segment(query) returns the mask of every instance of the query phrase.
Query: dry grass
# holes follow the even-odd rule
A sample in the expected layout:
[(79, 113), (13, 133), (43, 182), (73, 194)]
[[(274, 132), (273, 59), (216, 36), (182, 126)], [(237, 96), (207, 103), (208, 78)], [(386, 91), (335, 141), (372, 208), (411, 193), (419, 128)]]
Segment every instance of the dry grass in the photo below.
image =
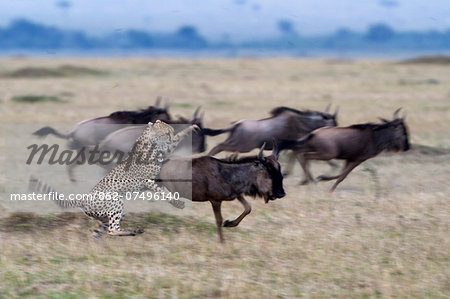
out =
[[(252, 201), (253, 211), (238, 228), (225, 230), (226, 246), (218, 244), (211, 207), (205, 203), (195, 203), (192, 210), (170, 214), (152, 213), (126, 216), (123, 226), (142, 226), (146, 233), (133, 238), (105, 238), (105, 244), (97, 244), (89, 236), (95, 224), (83, 216), (53, 215), (40, 216), (12, 215), (0, 209), (0, 255), (0, 297), (93, 297), (116, 298), (123, 297), (186, 298), (223, 297), (233, 298), (278, 297), (389, 297), (444, 298), (450, 294), (450, 253), (449, 156), (446, 151), (420, 147), (411, 154), (378, 157), (357, 168), (340, 186), (334, 194), (328, 194), (329, 182), (310, 186), (298, 186), (300, 171), (285, 180), (286, 197), (265, 205), (262, 200)], [(386, 61), (346, 61), (275, 59), (198, 60), (180, 59), (86, 59), (24, 60), (0, 59), (0, 72), (5, 73), (28, 67), (54, 69), (66, 64), (105, 70), (111, 75), (102, 77), (82, 76), (70, 78), (19, 78), (7, 80), (8, 88), (0, 89), (1, 123), (73, 123), (120, 109), (132, 109), (149, 105), (159, 96), (171, 99), (173, 114), (190, 115), (198, 104), (206, 111), (205, 124), (216, 129), (235, 120), (265, 118), (269, 110), (278, 105), (322, 110), (328, 103), (341, 106), (339, 121), (342, 125), (376, 120), (376, 116), (389, 117), (396, 108), (402, 106), (408, 111), (407, 121), (413, 143), (450, 149), (450, 71), (449, 66), (402, 64)], [(43, 94), (71, 94), (71, 102), (23, 104), (7, 100), (19, 94)], [(237, 202), (224, 204), (224, 217), (229, 220), (243, 209)], [(0, 176), (1, 197), (5, 200), (4, 187), (8, 182), (7, 171)], [(313, 174), (330, 171), (328, 165), (313, 164)], [(225, 137), (219, 136), (208, 139), (208, 149)], [(425, 82), (434, 78), (433, 84), (409, 84), (409, 82)]]

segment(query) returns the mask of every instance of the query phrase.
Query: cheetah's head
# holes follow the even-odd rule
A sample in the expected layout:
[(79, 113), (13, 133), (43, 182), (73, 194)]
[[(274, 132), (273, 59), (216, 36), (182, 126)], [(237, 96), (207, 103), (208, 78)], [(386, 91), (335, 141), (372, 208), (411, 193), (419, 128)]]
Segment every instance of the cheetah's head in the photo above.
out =
[(148, 136), (146, 136), (148, 141), (149, 141), (149, 144), (165, 144), (169, 145), (171, 144), (174, 137), (174, 131), (173, 127), (163, 122), (163, 121), (158, 120), (154, 123), (149, 122), (148, 126), (152, 128), (148, 132)]

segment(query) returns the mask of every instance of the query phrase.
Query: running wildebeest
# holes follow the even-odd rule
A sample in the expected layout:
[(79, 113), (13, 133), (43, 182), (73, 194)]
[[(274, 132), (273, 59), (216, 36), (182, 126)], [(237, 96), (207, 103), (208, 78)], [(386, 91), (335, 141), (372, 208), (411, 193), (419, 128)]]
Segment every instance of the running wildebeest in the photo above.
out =
[[(229, 128), (216, 130), (203, 128), (204, 135), (215, 136), (226, 132), (230, 132), (229, 137), (223, 142), (219, 144), (209, 151), (208, 155), (214, 156), (222, 151), (247, 152), (260, 147), (266, 141), (266, 150), (271, 150), (273, 141), (284, 139), (299, 139), (315, 129), (326, 126), (337, 126), (337, 119), (338, 107), (333, 114), (328, 113), (330, 105), (328, 105), (324, 112), (306, 110), (302, 111), (287, 107), (279, 107), (275, 108), (270, 112), (272, 116), (268, 118), (257, 120), (242, 120), (235, 123)], [(288, 175), (292, 168), (295, 157), (292, 153), (289, 159), (284, 175)], [(335, 166), (331, 163), (330, 165)]]
[[(243, 196), (246, 195), (263, 197), (266, 203), (270, 200), (284, 197), (283, 179), (277, 157), (273, 154), (264, 158), (263, 153), (264, 143), (258, 155), (232, 160), (223, 160), (208, 156), (190, 158), (172, 157), (165, 161), (160, 173), (160, 180), (167, 189), (172, 192), (178, 192), (182, 197), (201, 202), (208, 201), (212, 204), (219, 236), (220, 242), (224, 242), (222, 227), (235, 227), (241, 222), (243, 218), (251, 212), (251, 206)], [(237, 198), (244, 207), (244, 212), (234, 220), (223, 220), (221, 210), (222, 201), (231, 201)], [(186, 183), (192, 178), (192, 184)]]
[(86, 146), (98, 144), (102, 140), (108, 135), (114, 131), (123, 128), (124, 125), (141, 124), (147, 124), (150, 122), (155, 122), (156, 120), (169, 121), (171, 118), (168, 112), (168, 106), (163, 107), (159, 107), (160, 99), (158, 98), (154, 106), (150, 106), (145, 109), (134, 111), (116, 111), (107, 116), (99, 117), (82, 121), (75, 125), (71, 131), (66, 134), (61, 133), (50, 127), (43, 127), (32, 134), (36, 135), (40, 137), (44, 137), (50, 134), (66, 139), (70, 139), (78, 145)]
[[(96, 148), (98, 156), (106, 154), (111, 157), (115, 156), (117, 159), (124, 158), (131, 150), (137, 138), (140, 136), (147, 126), (145, 125), (130, 125), (111, 133), (100, 142)], [(164, 121), (173, 127), (176, 133), (191, 125), (196, 125), (199, 129), (192, 132), (192, 138), (187, 138), (180, 142), (176, 151), (178, 152), (182, 150), (189, 151), (189, 154), (194, 153), (199, 153), (205, 151), (205, 137), (201, 130), (202, 126), (202, 119), (203, 115), (198, 115), (200, 107), (198, 107), (195, 111), (191, 120), (180, 116), (177, 120)], [(70, 180), (75, 182), (74, 170), (78, 165), (77, 163), (70, 163), (67, 169)], [(115, 166), (117, 161), (113, 160), (108, 163), (99, 163), (99, 165), (110, 171)], [(90, 148), (84, 148), (87, 150)]]
[(347, 127), (326, 127), (317, 129), (306, 136), (299, 140), (281, 140), (278, 145), (279, 151), (286, 149), (293, 149), (296, 154), (309, 181), (314, 181), (308, 166), (309, 160), (323, 160), (340, 159), (345, 160), (345, 164), (341, 174), (334, 176), (319, 176), (318, 181), (338, 179), (329, 191), (333, 192), (339, 183), (343, 181), (350, 172), (357, 166), (368, 159), (374, 157), (384, 150), (391, 151), (406, 151), (410, 149), (408, 130), (404, 120), (405, 116), (398, 118), (399, 108), (394, 113), (394, 119), (390, 121), (385, 120), (380, 124), (367, 123), (363, 124), (358, 124)]
[[(112, 113), (108, 116), (99, 117), (82, 121), (73, 127), (71, 131), (66, 134), (62, 134), (51, 127), (43, 127), (32, 134), (43, 137), (51, 134), (61, 138), (70, 140), (68, 147), (77, 152), (76, 156), (88, 147), (97, 145), (110, 134), (127, 126), (142, 124), (147, 124), (157, 120), (166, 121), (170, 121), (171, 117), (168, 112), (168, 103), (163, 107), (159, 106), (161, 98), (158, 98), (154, 105), (138, 111), (117, 111)], [(71, 181), (75, 181), (73, 174), (73, 168), (77, 166), (77, 163), (70, 163), (67, 168), (68, 174)], [(136, 141), (137, 136), (133, 141)]]
[(231, 127), (223, 129), (203, 129), (205, 135), (215, 136), (227, 132), (231, 132), (228, 138), (223, 142), (219, 144), (209, 151), (208, 155), (214, 156), (222, 151), (228, 151), (245, 153), (259, 147), (266, 142), (265, 150), (272, 150), (272, 146), (273, 140), (290, 139), (297, 139), (302, 137), (315, 129), (325, 126), (336, 126), (337, 109), (333, 115), (328, 113), (329, 105), (324, 112), (312, 111), (308, 110), (302, 111), (287, 107), (279, 107), (275, 108), (270, 112), (272, 116), (268, 118), (257, 120), (242, 120), (234, 123)]

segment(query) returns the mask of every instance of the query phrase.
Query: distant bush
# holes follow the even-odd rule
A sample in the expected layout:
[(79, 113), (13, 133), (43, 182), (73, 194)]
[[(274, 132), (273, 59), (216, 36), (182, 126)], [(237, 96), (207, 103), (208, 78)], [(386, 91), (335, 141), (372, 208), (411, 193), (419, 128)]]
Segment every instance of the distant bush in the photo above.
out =
[(84, 67), (67, 65), (63, 65), (58, 68), (59, 71), (66, 76), (82, 76), (87, 75), (94, 76), (98, 76), (107, 74), (107, 72), (105, 71)]
[(106, 75), (107, 72), (90, 68), (84, 67), (74, 66), (68, 65), (64, 65), (57, 68), (35, 67), (30, 67), (20, 68), (20, 69), (2, 74), (0, 77), (13, 78), (31, 78), (54, 77), (62, 77), (85, 76), (97, 76)]
[(61, 103), (66, 101), (61, 98), (56, 96), (42, 95), (21, 95), (19, 96), (15, 96), (11, 99), (13, 102), (24, 103), (28, 103), (47, 102), (54, 102)]
[(450, 64), (450, 56), (440, 55), (435, 55), (431, 56), (422, 56), (402, 61), (401, 63), (410, 64), (438, 64), (443, 65)]

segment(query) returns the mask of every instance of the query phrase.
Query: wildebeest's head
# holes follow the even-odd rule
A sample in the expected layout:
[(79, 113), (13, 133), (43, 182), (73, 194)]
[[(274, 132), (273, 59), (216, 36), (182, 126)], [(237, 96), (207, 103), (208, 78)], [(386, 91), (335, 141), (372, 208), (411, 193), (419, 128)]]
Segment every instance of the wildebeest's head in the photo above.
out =
[(198, 114), (200, 107), (198, 107), (195, 111), (193, 115), (193, 117), (191, 121), (191, 124), (196, 125), (198, 126), (200, 130), (195, 130), (197, 131), (193, 132), (192, 139), (192, 149), (193, 153), (200, 153), (205, 151), (206, 149), (206, 144), (205, 140), (206, 138), (204, 133), (202, 124), (203, 118), (204, 113)]
[(205, 141), (206, 137), (203, 131), (202, 120), (203, 122), (203, 113), (199, 114), (200, 107), (198, 107), (195, 111), (191, 120), (189, 120), (186, 118), (180, 116), (178, 120), (174, 122), (178, 122), (183, 124), (198, 125), (196, 126), (200, 129), (199, 130), (195, 130), (192, 134), (192, 153), (200, 153), (205, 151), (206, 149), (206, 143)]
[(145, 109), (141, 110), (141, 114), (139, 118), (138, 116), (137, 122), (142, 123), (155, 122), (156, 120), (169, 121), (171, 120), (171, 117), (168, 111), (169, 107), (168, 101), (162, 108), (160, 105), (161, 98), (159, 96), (158, 98), (153, 106), (150, 106)]
[(400, 118), (398, 114), (401, 108), (398, 108), (394, 113), (392, 122), (385, 119), (381, 119), (390, 129), (393, 135), (392, 141), (388, 148), (389, 150), (396, 151), (406, 151), (410, 149), (408, 129), (404, 121), (406, 116), (405, 114)]
[(256, 182), (258, 190), (259, 195), (263, 197), (266, 203), (270, 200), (273, 200), (277, 198), (281, 198), (285, 196), (285, 192), (283, 186), (283, 177), (281, 173), (281, 168), (276, 154), (274, 154), (278, 151), (274, 147), (272, 154), (266, 157), (263, 156), (263, 150), (265, 146), (264, 142), (257, 157), (254, 161), (253, 167), (257, 168), (261, 171), (256, 171), (257, 175)]
[(400, 108), (394, 112), (394, 120), (392, 121), (392, 125), (394, 129), (394, 134), (395, 138), (397, 141), (395, 146), (395, 150), (401, 150), (406, 151), (410, 149), (408, 129), (404, 120), (405, 120), (406, 114), (405, 114), (400, 118), (398, 117), (398, 113), (400, 110)]
[(329, 113), (330, 104), (325, 109), (325, 111), (323, 112), (319, 112), (318, 114), (321, 118), (324, 123), (324, 126), (337, 126), (337, 116), (339, 109), (339, 107), (336, 107), (335, 111), (333, 114)]

